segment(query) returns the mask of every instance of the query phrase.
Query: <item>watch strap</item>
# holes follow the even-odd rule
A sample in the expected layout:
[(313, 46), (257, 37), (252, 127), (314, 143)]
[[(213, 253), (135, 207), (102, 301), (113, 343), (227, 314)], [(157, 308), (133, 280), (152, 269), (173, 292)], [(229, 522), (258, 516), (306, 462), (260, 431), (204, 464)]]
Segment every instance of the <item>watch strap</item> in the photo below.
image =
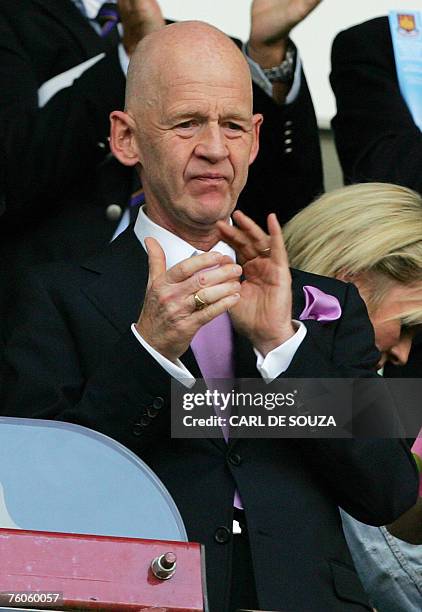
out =
[(278, 66), (262, 69), (265, 75), (271, 83), (277, 82), (290, 83), (293, 81), (296, 67), (297, 57), (297, 49), (293, 42), (289, 39), (284, 60)]

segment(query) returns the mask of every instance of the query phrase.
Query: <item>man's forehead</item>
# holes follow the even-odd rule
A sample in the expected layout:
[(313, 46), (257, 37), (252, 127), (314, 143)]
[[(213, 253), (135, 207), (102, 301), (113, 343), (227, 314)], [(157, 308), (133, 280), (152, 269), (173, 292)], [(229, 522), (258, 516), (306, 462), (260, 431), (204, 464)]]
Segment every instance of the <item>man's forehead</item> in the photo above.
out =
[(241, 116), (249, 116), (252, 112), (252, 95), (247, 88), (238, 88), (230, 84), (223, 86), (211, 83), (197, 82), (186, 82), (175, 85), (170, 82), (156, 92), (159, 103), (155, 106), (161, 113), (174, 116), (188, 112), (202, 114), (224, 114), (229, 112)]
[(245, 121), (250, 119), (252, 115), (252, 111), (251, 106), (244, 99), (240, 99), (236, 96), (229, 96), (221, 96), (211, 99), (205, 97), (195, 97), (195, 96), (179, 99), (175, 96), (168, 105), (162, 105), (161, 109), (168, 119), (173, 120), (182, 119), (185, 117), (201, 117), (222, 118), (229, 117), (234, 120), (236, 119)]
[(239, 78), (228, 75), (225, 77), (220, 74), (215, 79), (211, 73), (183, 75), (179, 73), (168, 79), (161, 78), (158, 84), (157, 93), (161, 103), (162, 110), (166, 109), (176, 113), (187, 108), (196, 109), (200, 112), (207, 112), (212, 111), (237, 113), (241, 115), (252, 113), (252, 90), (250, 82), (246, 79)]
[(237, 89), (243, 89), (251, 87), (251, 80), (249, 68), (243, 57), (239, 58), (230, 54), (214, 57), (207, 55), (187, 53), (181, 56), (176, 54), (170, 57), (161, 67), (159, 79), (161, 86), (168, 84), (179, 87), (188, 87), (192, 85), (207, 87), (229, 87)]

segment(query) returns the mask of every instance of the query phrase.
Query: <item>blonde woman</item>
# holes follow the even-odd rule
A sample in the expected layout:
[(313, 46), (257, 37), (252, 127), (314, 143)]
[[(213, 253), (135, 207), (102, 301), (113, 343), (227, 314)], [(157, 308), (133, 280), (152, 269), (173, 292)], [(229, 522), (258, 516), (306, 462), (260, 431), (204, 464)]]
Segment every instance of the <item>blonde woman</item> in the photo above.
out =
[[(379, 368), (387, 364), (404, 365), (407, 361), (415, 332), (422, 323), (422, 198), (410, 189), (386, 183), (368, 183), (353, 185), (327, 193), (296, 215), (283, 229), (291, 267), (352, 282), (357, 286), (365, 302), (374, 328), (376, 344), (381, 354)], [(393, 537), (387, 529), (364, 525), (342, 512), (345, 533), (358, 571), (373, 604), (382, 612), (416, 612), (422, 610), (422, 547), (410, 544)], [(422, 542), (422, 506), (420, 498), (418, 504), (408, 512), (404, 526), (400, 520), (389, 530), (411, 542)], [(422, 438), (418, 438), (412, 450), (420, 452)]]
[(381, 353), (380, 367), (389, 361), (396, 365), (403, 365), (407, 361), (415, 328), (422, 323), (422, 198), (415, 192), (407, 188), (385, 183), (368, 183), (354, 185), (336, 190), (326, 194), (296, 215), (283, 229), (291, 267), (352, 282), (357, 286), (366, 304), (374, 328), (377, 346)]

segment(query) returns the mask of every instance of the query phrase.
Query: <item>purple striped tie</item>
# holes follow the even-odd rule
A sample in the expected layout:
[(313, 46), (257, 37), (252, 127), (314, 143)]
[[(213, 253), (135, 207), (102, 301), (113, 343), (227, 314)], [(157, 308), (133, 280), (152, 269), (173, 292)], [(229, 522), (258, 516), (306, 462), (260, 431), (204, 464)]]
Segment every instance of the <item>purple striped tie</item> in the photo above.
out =
[(100, 24), (101, 28), (101, 36), (105, 37), (113, 30), (120, 20), (120, 17), (117, 5), (111, 2), (105, 2), (100, 8), (96, 17), (96, 21)]

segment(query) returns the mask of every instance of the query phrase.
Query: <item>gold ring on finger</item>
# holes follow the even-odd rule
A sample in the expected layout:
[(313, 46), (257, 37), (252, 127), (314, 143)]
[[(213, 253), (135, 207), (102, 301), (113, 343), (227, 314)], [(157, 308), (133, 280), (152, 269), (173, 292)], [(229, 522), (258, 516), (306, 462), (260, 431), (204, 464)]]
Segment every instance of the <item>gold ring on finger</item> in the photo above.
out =
[(195, 306), (195, 310), (201, 310), (205, 308), (205, 307), (209, 305), (203, 300), (200, 297), (196, 292), (193, 297), (194, 297)]
[(268, 247), (259, 251), (259, 255), (265, 257), (270, 257), (271, 255), (271, 247)]

